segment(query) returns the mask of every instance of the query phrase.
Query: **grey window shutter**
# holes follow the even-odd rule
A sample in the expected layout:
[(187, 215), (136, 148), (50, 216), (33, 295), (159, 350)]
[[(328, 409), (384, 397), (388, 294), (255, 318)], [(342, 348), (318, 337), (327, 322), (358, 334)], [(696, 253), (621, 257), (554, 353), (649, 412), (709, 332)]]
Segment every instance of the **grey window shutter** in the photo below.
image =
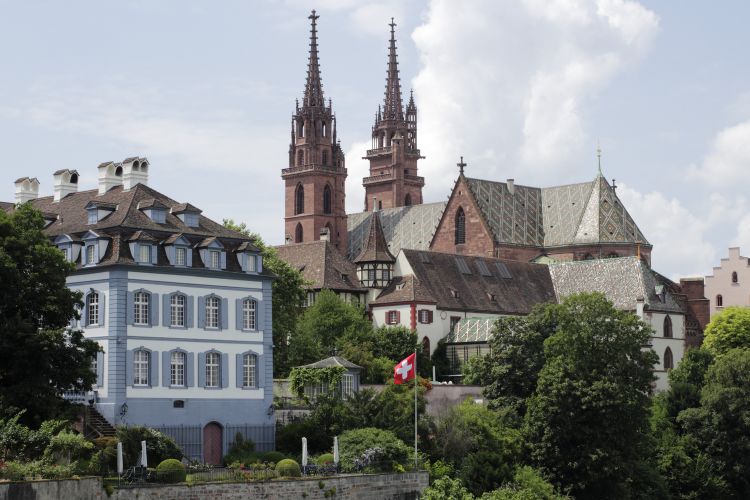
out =
[(132, 257), (134, 261), (137, 261), (138, 254), (137, 252), (138, 248), (136, 242), (131, 242), (130, 244), (129, 242), (129, 247), (131, 254)]
[(227, 256), (225, 251), (221, 251), (223, 252), (220, 252), (220, 268), (222, 269), (226, 269), (226, 264)]
[(253, 258), (256, 258), (256, 272), (261, 273), (263, 269), (263, 260), (262, 255), (258, 255)]
[(258, 388), (265, 388), (265, 369), (266, 355), (261, 356), (257, 355), (256, 358), (256, 378), (257, 382), (256, 383)]
[(235, 311), (236, 325), (235, 327), (238, 331), (243, 329), (243, 299), (235, 299)]
[(85, 327), (84, 328), (88, 326), (88, 294), (85, 294), (83, 300), (84, 300), (84, 304), (81, 313), (80, 323), (81, 327)]
[(171, 352), (167, 351), (162, 351), (162, 386), (169, 387), (171, 380), (170, 376), (171, 362)]
[(195, 361), (193, 352), (189, 352), (187, 355), (187, 368), (186, 372), (187, 384), (188, 387), (193, 387), (195, 383), (194, 380), (194, 365)]
[(223, 352), (221, 355), (221, 387), (226, 389), (229, 385), (229, 375), (228, 354)]
[(162, 326), (166, 326), (166, 327), (170, 326), (171, 322), (170, 314), (171, 310), (170, 311), (171, 305), (171, 295), (163, 294), (162, 297)]
[(96, 382), (98, 386), (103, 386), (104, 382), (104, 352), (97, 352), (96, 356), (97, 362), (97, 372), (96, 374), (97, 378), (97, 382)]
[(133, 350), (128, 350), (126, 356), (126, 386), (132, 386), (134, 378), (133, 376), (134, 360), (134, 355)]
[(159, 368), (159, 357), (157, 351), (151, 351), (149, 359), (150, 364), (149, 383), (149, 387), (154, 387), (158, 386)]
[(194, 296), (186, 296), (186, 328), (193, 328), (194, 314), (193, 308), (194, 300)]
[(220, 313), (221, 329), (225, 330), (228, 329), (228, 298), (221, 298), (221, 309)]
[(151, 264), (156, 265), (158, 262), (158, 254), (159, 246), (157, 245), (151, 245), (151, 256), (150, 254), (151, 260)]
[(236, 368), (235, 372), (236, 376), (236, 387), (239, 388), (243, 387), (243, 354), (236, 354), (236, 364), (235, 368)]
[(236, 255), (238, 262), (239, 265), (242, 271), (247, 271), (247, 254), (245, 253), (237, 253)]
[(159, 295), (155, 293), (150, 293), (150, 326), (158, 326), (159, 322)]
[(128, 290), (127, 295), (126, 309), (127, 313), (126, 315), (127, 317), (127, 325), (134, 325), (134, 292)]
[(255, 331), (264, 331), (265, 333), (266, 327), (265, 323), (266, 319), (266, 315), (264, 313), (264, 300), (256, 300), (256, 324)]
[(205, 328), (205, 296), (199, 296), (197, 301), (198, 315), (198, 322), (197, 324), (198, 328)]
[(189, 247), (186, 250), (186, 266), (188, 267), (192, 267), (193, 253), (193, 249)]
[(202, 352), (198, 354), (198, 387), (205, 387), (206, 383), (205, 370), (205, 360), (206, 354)]
[(99, 292), (99, 309), (100, 307), (99, 316), (99, 326), (105, 326), (107, 322), (106, 321), (106, 294)]
[(166, 253), (168, 260), (171, 265), (175, 265), (175, 247), (174, 245), (170, 245), (165, 248)]

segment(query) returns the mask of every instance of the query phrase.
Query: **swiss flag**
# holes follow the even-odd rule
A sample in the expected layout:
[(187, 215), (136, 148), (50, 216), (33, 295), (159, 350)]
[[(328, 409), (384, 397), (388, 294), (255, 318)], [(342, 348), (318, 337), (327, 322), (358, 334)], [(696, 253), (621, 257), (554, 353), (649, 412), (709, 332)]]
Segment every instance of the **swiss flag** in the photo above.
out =
[(416, 353), (413, 353), (399, 363), (394, 367), (394, 384), (401, 384), (415, 378), (416, 374)]

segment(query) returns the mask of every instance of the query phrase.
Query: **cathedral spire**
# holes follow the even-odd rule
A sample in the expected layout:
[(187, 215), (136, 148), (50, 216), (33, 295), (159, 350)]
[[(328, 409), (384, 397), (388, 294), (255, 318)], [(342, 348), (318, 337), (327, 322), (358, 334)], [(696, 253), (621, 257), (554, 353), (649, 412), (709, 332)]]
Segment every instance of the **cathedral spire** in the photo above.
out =
[(307, 18), (311, 20), (310, 48), (309, 54), (307, 75), (303, 102), (303, 106), (323, 107), (325, 105), (321, 80), (317, 40), (317, 28), (316, 24), (317, 20), (320, 16), (316, 14), (316, 10), (312, 10), (311, 15)]
[(389, 53), (386, 84), (383, 118), (387, 120), (403, 120), (403, 109), (396, 48), (395, 31), (396, 25), (392, 17), (389, 26), (391, 27)]

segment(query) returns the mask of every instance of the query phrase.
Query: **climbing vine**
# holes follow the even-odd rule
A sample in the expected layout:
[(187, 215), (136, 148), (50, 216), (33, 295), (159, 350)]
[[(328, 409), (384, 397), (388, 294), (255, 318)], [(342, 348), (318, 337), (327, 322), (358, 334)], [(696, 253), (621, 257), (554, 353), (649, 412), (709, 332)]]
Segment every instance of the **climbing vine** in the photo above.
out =
[(316, 368), (302, 367), (292, 368), (290, 375), (290, 387), (293, 392), (302, 398), (304, 392), (305, 385), (326, 385), (330, 387), (338, 387), (346, 368), (339, 366), (331, 366), (333, 367)]

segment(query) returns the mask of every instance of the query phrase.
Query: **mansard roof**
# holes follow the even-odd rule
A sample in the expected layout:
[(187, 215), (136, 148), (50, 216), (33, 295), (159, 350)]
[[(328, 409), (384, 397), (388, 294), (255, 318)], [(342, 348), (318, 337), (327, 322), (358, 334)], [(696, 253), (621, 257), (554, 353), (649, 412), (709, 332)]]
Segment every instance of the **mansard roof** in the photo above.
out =
[[(378, 211), (383, 233), (390, 253), (396, 256), (402, 248), (427, 250), (439, 223), (446, 206), (447, 202), (424, 204), (383, 209)], [(363, 251), (369, 232), (370, 222), (373, 212), (360, 212), (362, 213), (349, 214), (347, 218), (348, 234), (348, 250), (350, 260), (355, 258)]]
[(396, 260), (389, 250), (385, 238), (379, 216), (376, 210), (370, 218), (368, 235), (362, 251), (354, 261), (355, 263), (374, 262), (383, 262), (392, 263)]
[(601, 292), (619, 309), (636, 311), (637, 301), (642, 300), (646, 309), (667, 312), (684, 312), (679, 299), (672, 291), (677, 288), (675, 284), (650, 268), (638, 256), (552, 263), (549, 267), (556, 295), (559, 300), (571, 294), (585, 292)]
[(304, 279), (310, 283), (308, 287), (315, 290), (326, 289), (337, 291), (359, 292), (364, 294), (367, 290), (358, 283), (356, 266), (342, 255), (330, 242), (324, 241), (309, 242), (283, 245), (275, 247), (279, 257), (293, 267), (301, 271)]

